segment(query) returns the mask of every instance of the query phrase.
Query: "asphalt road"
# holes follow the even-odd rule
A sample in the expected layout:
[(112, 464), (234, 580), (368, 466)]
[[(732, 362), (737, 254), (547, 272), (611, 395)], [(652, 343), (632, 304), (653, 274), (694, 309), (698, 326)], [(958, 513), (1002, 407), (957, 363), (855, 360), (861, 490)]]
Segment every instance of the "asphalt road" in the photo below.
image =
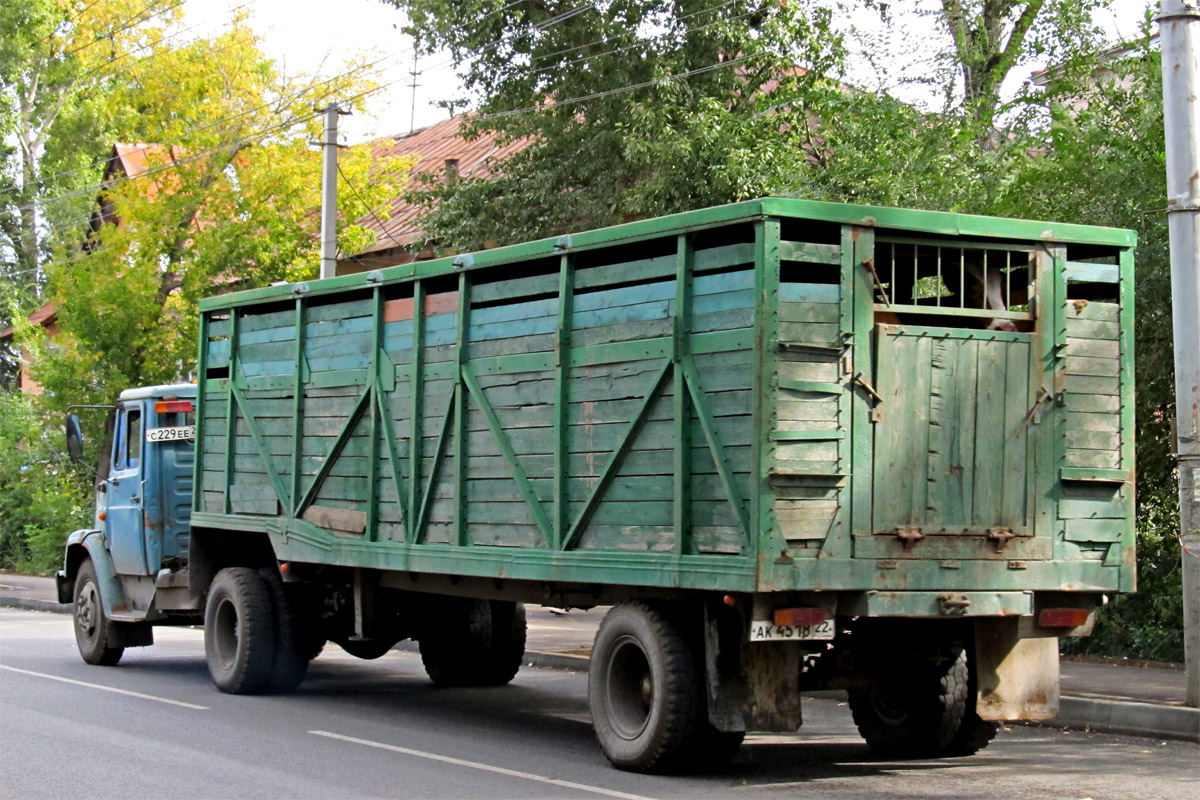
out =
[(1200, 750), (1195, 745), (1023, 727), (1004, 730), (990, 748), (971, 758), (937, 761), (893, 761), (874, 758), (856, 734), (846, 709), (833, 701), (808, 700), (805, 727), (795, 735), (752, 736), (730, 767), (708, 775), (684, 777), (639, 776), (611, 769), (593, 739), (587, 707), (585, 675), (527, 667), (510, 686), (498, 689), (436, 690), (427, 682), (416, 654), (395, 651), (374, 663), (356, 660), (331, 645), (315, 662), (300, 692), (287, 697), (233, 697), (216, 692), (206, 673), (201, 632), (188, 629), (156, 629), (156, 646), (128, 651), (118, 668), (89, 667), (78, 658), (67, 616), (3, 609), (0, 613), (0, 797), (7, 798), (516, 798), (959, 798), (1194, 798), (1200, 795)]

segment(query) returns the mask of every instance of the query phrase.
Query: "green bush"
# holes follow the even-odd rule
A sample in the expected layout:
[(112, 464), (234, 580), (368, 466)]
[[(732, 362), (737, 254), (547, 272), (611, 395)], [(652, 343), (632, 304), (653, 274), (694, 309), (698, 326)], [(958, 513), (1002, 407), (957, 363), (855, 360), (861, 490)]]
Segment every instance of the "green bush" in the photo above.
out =
[(62, 436), (61, 427), (39, 414), (31, 401), (21, 397), (0, 397), (0, 568), (36, 573), (48, 573), (60, 567), (66, 536), (72, 531), (88, 524), (91, 514), (90, 482), (86, 471), (72, 464), (59, 447)]

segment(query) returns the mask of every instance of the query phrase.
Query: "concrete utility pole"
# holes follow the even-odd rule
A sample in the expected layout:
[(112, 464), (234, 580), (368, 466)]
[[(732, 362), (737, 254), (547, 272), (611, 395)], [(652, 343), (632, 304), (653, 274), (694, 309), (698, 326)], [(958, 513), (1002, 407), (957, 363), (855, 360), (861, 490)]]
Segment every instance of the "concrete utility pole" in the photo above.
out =
[(337, 138), (338, 116), (350, 112), (341, 110), (337, 103), (331, 102), (325, 108), (316, 110), (324, 113), (324, 126), (322, 138), (319, 143), (323, 150), (322, 177), (321, 245), (320, 278), (333, 277), (336, 273), (337, 247), (337, 153), (338, 147)]
[(1159, 18), (1162, 59), (1168, 207), (1172, 288), (1176, 394), (1177, 444), (1180, 497), (1186, 684), (1186, 705), (1200, 707), (1200, 98), (1200, 0), (1162, 0)]

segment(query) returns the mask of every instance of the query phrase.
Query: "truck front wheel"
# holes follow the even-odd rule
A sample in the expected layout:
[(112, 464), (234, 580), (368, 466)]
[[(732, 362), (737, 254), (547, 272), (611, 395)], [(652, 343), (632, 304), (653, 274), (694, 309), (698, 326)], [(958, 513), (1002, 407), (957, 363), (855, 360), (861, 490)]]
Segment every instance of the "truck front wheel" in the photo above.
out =
[(275, 623), (269, 586), (259, 573), (250, 568), (237, 567), (220, 570), (211, 584), (205, 611), (205, 650), (207, 663), (212, 680), (222, 692), (237, 694), (252, 694), (264, 690), (272, 676), (276, 645)]
[(75, 582), (73, 617), (77, 647), (84, 661), (89, 664), (108, 666), (116, 665), (123, 655), (124, 647), (110, 645), (111, 623), (105, 616), (95, 567), (89, 558), (81, 564)]
[(986, 746), (996, 734), (996, 723), (982, 720), (976, 712), (974, 692), (964, 651), (960, 651), (951, 663), (940, 665), (933, 662), (918, 662), (905, 669), (893, 664), (890, 669), (878, 671), (869, 688), (852, 690), (849, 694), (849, 703), (856, 726), (872, 750), (888, 756), (927, 757), (970, 755)]
[[(596, 735), (607, 758), (620, 769), (643, 772), (667, 772), (694, 766), (692, 753), (701, 743), (707, 724), (701, 678), (695, 657), (678, 627), (660, 609), (641, 601), (619, 604), (606, 615), (595, 637), (588, 681), (589, 701)], [(732, 740), (722, 743), (736, 751)]]

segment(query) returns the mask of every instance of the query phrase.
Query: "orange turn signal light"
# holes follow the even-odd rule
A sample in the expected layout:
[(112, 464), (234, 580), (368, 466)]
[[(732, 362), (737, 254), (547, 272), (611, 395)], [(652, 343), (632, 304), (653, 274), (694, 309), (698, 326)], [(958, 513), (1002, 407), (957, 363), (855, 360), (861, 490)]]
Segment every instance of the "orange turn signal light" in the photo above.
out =
[(193, 411), (193, 403), (190, 401), (156, 401), (154, 410), (158, 413), (175, 413), (179, 412), (186, 413)]
[(106, 513), (102, 512), (97, 515), (100, 521), (104, 521), (106, 518)]
[(1072, 628), (1081, 626), (1087, 622), (1089, 615), (1089, 609), (1067, 608), (1047, 608), (1040, 611), (1038, 618), (1038, 624), (1043, 627), (1055, 627)]
[(826, 621), (827, 617), (825, 609), (820, 607), (805, 607), (800, 608), (776, 609), (773, 614), (773, 625), (778, 626), (812, 626), (820, 624)]

